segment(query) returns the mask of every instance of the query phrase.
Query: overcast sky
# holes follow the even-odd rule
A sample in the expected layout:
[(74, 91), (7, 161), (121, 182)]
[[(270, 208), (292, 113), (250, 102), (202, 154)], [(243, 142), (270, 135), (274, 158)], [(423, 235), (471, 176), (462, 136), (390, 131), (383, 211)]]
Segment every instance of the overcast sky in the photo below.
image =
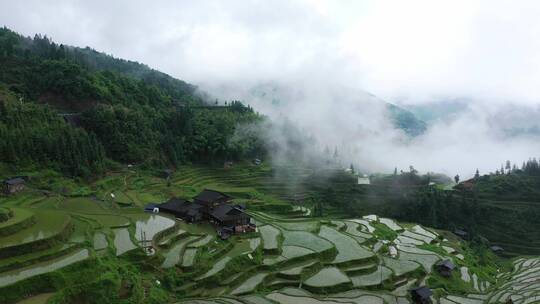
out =
[[(278, 124), (285, 117), (301, 128), (306, 135), (316, 138), (321, 146), (341, 146), (348, 151), (348, 160), (367, 172), (393, 171), (394, 165), (403, 170), (413, 165), (422, 171), (434, 170), (452, 175), (459, 173), (470, 177), (478, 167), (482, 173), (498, 168), (506, 159), (520, 163), (540, 152), (539, 137), (505, 137), (504, 128), (539, 126), (540, 108), (540, 1), (470, 0), (435, 1), (431, 0), (362, 1), (358, 0), (325, 1), (321, 0), (224, 0), (164, 1), (58, 0), (54, 1), (30, 0), (0, 1), (0, 22), (23, 35), (46, 34), (58, 42), (82, 47), (89, 46), (121, 58), (135, 60), (195, 84), (221, 98), (241, 98), (271, 117)], [(389, 102), (416, 104), (458, 98), (467, 102), (469, 110), (450, 120), (433, 123), (425, 134), (410, 141), (391, 125), (382, 102), (372, 102), (374, 97), (364, 92), (369, 92)], [(284, 97), (279, 107), (268, 109), (274, 103), (254, 97), (252, 88), (262, 84), (281, 88), (276, 94)], [(537, 110), (531, 111), (513, 105), (531, 105)], [(279, 134), (269, 134), (279, 140)]]
[(308, 75), (369, 91), (385, 99), (418, 102), (447, 97), (470, 97), (484, 100), (536, 104), (540, 103), (540, 1), (479, 1), (471, 0), (433, 1), (400, 0), (394, 1), (321, 1), (232, 0), (212, 1), (137, 1), (18, 0), (0, 2), (0, 23), (26, 35), (43, 33), (62, 43), (91, 47), (120, 57), (139, 61), (193, 83), (232, 81), (256, 82), (277, 79), (299, 79)]

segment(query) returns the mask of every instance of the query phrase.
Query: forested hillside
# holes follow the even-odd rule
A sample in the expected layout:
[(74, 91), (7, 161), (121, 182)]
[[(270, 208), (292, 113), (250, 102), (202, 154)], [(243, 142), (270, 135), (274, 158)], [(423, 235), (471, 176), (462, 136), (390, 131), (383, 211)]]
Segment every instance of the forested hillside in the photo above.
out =
[[(196, 87), (135, 62), (115, 58), (88, 48), (79, 48), (56, 44), (46, 37), (36, 35), (33, 39), (21, 36), (4, 27), (0, 32), (0, 98), (2, 105), (0, 121), (2, 162), (20, 165), (52, 166), (72, 175), (88, 175), (99, 171), (106, 166), (106, 159), (127, 163), (142, 163), (148, 166), (176, 165), (189, 162), (214, 162), (262, 154), (262, 146), (252, 139), (230, 141), (238, 126), (258, 121), (262, 118), (250, 108), (237, 101), (229, 102), (227, 107), (207, 107), (196, 93)], [(71, 119), (61, 119), (69, 113)]]

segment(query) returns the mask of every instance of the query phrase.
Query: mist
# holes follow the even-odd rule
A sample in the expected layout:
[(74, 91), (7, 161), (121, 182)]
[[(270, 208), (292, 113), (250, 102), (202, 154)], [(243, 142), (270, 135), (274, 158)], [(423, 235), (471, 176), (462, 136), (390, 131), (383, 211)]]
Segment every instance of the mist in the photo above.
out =
[[(242, 100), (269, 118), (276, 130), (262, 129), (264, 138), (281, 148), (273, 158), (284, 162), (287, 155), (295, 155), (296, 146), (289, 146), (287, 139), (293, 128), (309, 147), (300, 154), (307, 159), (317, 159), (327, 149), (338, 149), (343, 167), (352, 164), (366, 173), (392, 172), (395, 167), (405, 170), (411, 165), (422, 172), (432, 171), (468, 177), (478, 168), (482, 174), (494, 171), (506, 160), (518, 163), (540, 154), (536, 129), (540, 111), (540, 43), (538, 39), (540, 4), (536, 1), (354, 1), (180, 1), (164, 1), (154, 5), (144, 1), (56, 1), (52, 4), (37, 0), (4, 2), (0, 4), (0, 23), (24, 35), (47, 34), (60, 43), (93, 48), (119, 57), (138, 61), (194, 84), (222, 101), (236, 99)], [(385, 103), (393, 103), (405, 109), (436, 105), (457, 99), (465, 101), (462, 110), (429, 120), (426, 132), (413, 138), (393, 125)]]
[[(471, 102), (461, 111), (430, 122), (425, 133), (418, 136), (410, 136), (393, 124), (384, 100), (361, 90), (326, 85), (319, 82), (311, 83), (306, 78), (298, 82), (278, 83), (274, 82), (243, 88), (238, 85), (207, 86), (204, 90), (212, 93), (222, 101), (240, 98), (268, 117), (273, 125), (261, 128), (258, 132), (269, 142), (278, 144), (280, 148), (273, 157), (275, 162), (299, 162), (298, 156), (311, 165), (322, 164), (336, 148), (339, 153), (339, 161), (343, 168), (348, 168), (351, 163), (364, 174), (377, 173), (391, 173), (395, 169), (408, 171), (411, 166), (423, 173), (432, 172), (471, 177), (477, 169), (483, 174), (493, 172), (508, 160), (520, 166), (523, 161), (535, 156), (540, 147), (539, 133), (522, 132), (535, 127), (540, 113), (537, 107), (509, 105), (486, 106), (482, 101)], [(303, 141), (301, 150), (298, 141)]]

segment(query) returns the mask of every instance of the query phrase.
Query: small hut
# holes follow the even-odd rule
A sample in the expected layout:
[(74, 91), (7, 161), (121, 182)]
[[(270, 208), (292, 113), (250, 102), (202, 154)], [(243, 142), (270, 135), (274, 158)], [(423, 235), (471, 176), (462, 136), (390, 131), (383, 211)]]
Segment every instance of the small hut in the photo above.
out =
[(430, 304), (432, 303), (431, 298), (432, 292), (429, 288), (425, 286), (421, 286), (410, 290), (411, 297), (413, 301), (413, 303), (420, 304)]
[(449, 260), (448, 259), (441, 261), (436, 264), (436, 269), (442, 276), (447, 278), (451, 276), (452, 275), (452, 271), (455, 269), (455, 265)]
[(254, 230), (251, 224), (251, 220), (250, 216), (241, 209), (231, 205), (224, 204), (217, 207), (212, 211), (211, 216), (212, 220), (220, 227), (228, 228), (237, 233), (250, 231)]
[(3, 181), (3, 190), (5, 194), (11, 194), (22, 191), (24, 189), (25, 185), (25, 181), (24, 179), (20, 177), (16, 177), (16, 178), (7, 179)]

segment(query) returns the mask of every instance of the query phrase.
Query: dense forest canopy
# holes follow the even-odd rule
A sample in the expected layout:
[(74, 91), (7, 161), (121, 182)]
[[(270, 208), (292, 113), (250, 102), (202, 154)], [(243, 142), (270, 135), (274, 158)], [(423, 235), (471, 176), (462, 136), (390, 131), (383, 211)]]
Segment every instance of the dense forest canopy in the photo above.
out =
[[(103, 170), (107, 159), (120, 162), (143, 163), (149, 166), (177, 165), (188, 162), (211, 162), (237, 159), (264, 153), (262, 143), (252, 138), (230, 141), (239, 126), (256, 122), (262, 119), (251, 107), (245, 106), (239, 101), (230, 102), (227, 107), (214, 107), (206, 105), (194, 86), (138, 63), (115, 58), (88, 48), (80, 48), (56, 44), (46, 36), (24, 37), (6, 28), (1, 28), (0, 33), (0, 96), (2, 104), (0, 122), (2, 161), (13, 164), (29, 164), (41, 166), (52, 166), (72, 175), (88, 175)], [(68, 124), (58, 115), (68, 113), (76, 116), (76, 124)]]

